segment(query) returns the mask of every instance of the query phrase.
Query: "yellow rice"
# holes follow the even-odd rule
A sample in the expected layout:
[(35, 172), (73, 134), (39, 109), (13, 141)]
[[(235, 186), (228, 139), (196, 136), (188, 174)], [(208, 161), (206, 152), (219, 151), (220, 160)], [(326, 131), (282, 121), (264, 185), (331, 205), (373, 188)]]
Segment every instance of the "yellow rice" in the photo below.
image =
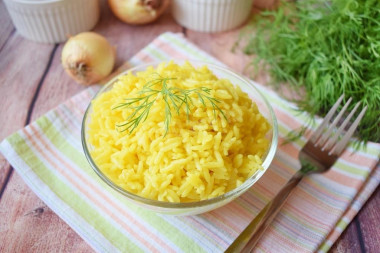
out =
[[(227, 80), (217, 78), (207, 67), (195, 68), (189, 63), (180, 65), (170, 62), (161, 64), (155, 69), (151, 67), (135, 75), (131, 73), (121, 76), (111, 89), (97, 97), (92, 103), (93, 109), (88, 129), (89, 141), (92, 146), (91, 154), (96, 164), (109, 179), (127, 191), (150, 199), (173, 202), (190, 202), (212, 198), (223, 194), (239, 186), (249, 177), (262, 168), (262, 158), (269, 146), (269, 141), (265, 136), (270, 128), (269, 122), (259, 113), (257, 106), (240, 88), (233, 85)], [(214, 113), (212, 106), (206, 100), (206, 108), (193, 93), (192, 97), (194, 104), (188, 117), (183, 110), (178, 116), (173, 109), (169, 130), (165, 136), (165, 105), (161, 96), (157, 98), (145, 122), (141, 123), (132, 133), (120, 131), (115, 125), (126, 121), (132, 110), (127, 108), (113, 109), (127, 98), (135, 98), (146, 83), (157, 78), (157, 73), (163, 77), (171, 77), (176, 79), (168, 81), (168, 85), (186, 89), (201, 87), (211, 88), (211, 96), (219, 100), (218, 105), (228, 120), (219, 112)]]

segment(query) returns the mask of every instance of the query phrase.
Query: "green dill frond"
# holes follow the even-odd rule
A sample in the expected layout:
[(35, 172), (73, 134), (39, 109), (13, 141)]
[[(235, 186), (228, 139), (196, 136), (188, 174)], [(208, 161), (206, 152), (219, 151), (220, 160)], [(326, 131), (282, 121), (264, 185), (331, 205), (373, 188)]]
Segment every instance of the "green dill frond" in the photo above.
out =
[(149, 114), (151, 108), (159, 96), (161, 96), (165, 104), (165, 118), (164, 120), (165, 136), (168, 132), (172, 117), (172, 108), (175, 112), (178, 116), (182, 110), (184, 110), (189, 120), (191, 108), (194, 104), (192, 99), (191, 94), (196, 94), (203, 106), (206, 107), (208, 102), (212, 106), (215, 118), (217, 110), (222, 114), (226, 121), (228, 121), (226, 116), (219, 106), (217, 104), (221, 102), (210, 95), (211, 89), (206, 87), (202, 87), (191, 89), (183, 89), (176, 87), (169, 87), (168, 81), (177, 79), (175, 78), (171, 78), (163, 77), (156, 73), (157, 78), (149, 81), (137, 93), (140, 97), (124, 99), (126, 102), (119, 104), (112, 108), (113, 110), (118, 109), (123, 109), (128, 108), (133, 110), (131, 114), (128, 117), (126, 121), (116, 125), (116, 129), (121, 132), (127, 131), (131, 133), (135, 130), (138, 125), (146, 120)]
[(267, 71), (271, 76), (273, 85), (278, 88), (285, 83), (288, 89), (297, 92), (300, 98), (295, 101), (301, 110), (309, 112), (312, 116), (319, 115), (323, 117), (343, 92), (347, 99), (352, 96), (353, 100), (347, 111), (352, 111), (355, 104), (360, 101), (362, 107), (367, 106), (367, 111), (360, 124), (357, 133), (361, 140), (365, 142), (369, 141), (380, 142), (380, 11), (380, 1), (376, 0), (306, 0), (293, 2), (282, 1), (277, 10), (265, 11), (255, 16), (255, 20), (245, 29), (239, 44), (245, 43), (242, 49), (244, 53), (254, 55), (251, 64), (256, 74), (260, 71)]

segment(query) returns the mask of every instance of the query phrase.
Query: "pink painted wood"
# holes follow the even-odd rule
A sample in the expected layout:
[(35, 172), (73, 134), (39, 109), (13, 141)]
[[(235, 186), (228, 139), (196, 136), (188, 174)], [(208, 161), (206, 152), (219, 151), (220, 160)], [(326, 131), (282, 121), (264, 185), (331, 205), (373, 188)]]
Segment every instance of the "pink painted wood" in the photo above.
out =
[[(0, 112), (0, 140), (19, 129), (62, 102), (85, 88), (68, 77), (61, 66), (60, 61), (60, 56), (63, 44), (40, 44), (29, 41), (21, 37), (15, 29), (2, 1), (0, 1), (0, 99), (1, 103)], [(0, 154), (0, 252), (91, 252), (92, 250), (75, 232), (43, 203), (25, 184)], [(106, 36), (112, 44), (117, 47), (117, 66), (119, 66), (164, 31), (181, 32), (191, 41), (201, 48), (222, 61), (239, 72), (243, 72), (249, 58), (241, 53), (234, 53), (230, 51), (237, 39), (239, 30), (216, 34), (207, 34), (190, 31), (176, 24), (168, 11), (158, 20), (152, 24), (144, 26), (130, 26), (119, 21), (113, 16), (104, 1), (101, 18), (94, 31)], [(380, 190), (378, 189), (333, 247), (332, 252), (378, 252), (380, 245)], [(266, 77), (262, 76), (259, 80), (265, 83)]]

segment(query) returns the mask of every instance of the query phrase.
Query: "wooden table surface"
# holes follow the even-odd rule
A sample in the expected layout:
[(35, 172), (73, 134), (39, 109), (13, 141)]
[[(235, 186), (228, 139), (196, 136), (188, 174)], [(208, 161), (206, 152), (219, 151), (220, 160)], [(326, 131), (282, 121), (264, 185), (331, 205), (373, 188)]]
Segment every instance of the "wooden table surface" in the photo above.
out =
[[(0, 133), (0, 140), (28, 124), (86, 87), (76, 83), (65, 74), (60, 62), (60, 57), (63, 44), (41, 44), (24, 39), (15, 29), (4, 5), (0, 0), (0, 120), (1, 124)], [(0, 156), (0, 252), (89, 252), (93, 251), (72, 229), (45, 205), (26, 185), (1, 154)], [(116, 68), (144, 47), (161, 33), (168, 31), (183, 33), (185, 37), (207, 52), (219, 59), (237, 71), (242, 72), (249, 59), (241, 53), (232, 53), (231, 48), (238, 36), (239, 30), (215, 34), (200, 33), (191, 31), (175, 23), (168, 10), (159, 20), (152, 24), (144, 26), (130, 26), (119, 21), (113, 16), (107, 5), (103, 1), (102, 6), (101, 17), (94, 31), (104, 35), (111, 43), (117, 47), (117, 57)], [(380, 246), (380, 192), (379, 187), (333, 247), (332, 252), (379, 252)], [(265, 83), (265, 76), (258, 82)]]

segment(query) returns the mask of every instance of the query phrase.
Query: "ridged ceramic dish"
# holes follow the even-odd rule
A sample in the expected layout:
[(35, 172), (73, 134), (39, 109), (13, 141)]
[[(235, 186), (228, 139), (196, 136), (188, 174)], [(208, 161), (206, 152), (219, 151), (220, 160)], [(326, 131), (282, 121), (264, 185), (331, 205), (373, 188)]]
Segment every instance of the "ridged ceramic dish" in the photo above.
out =
[(180, 24), (189, 29), (202, 32), (223, 32), (237, 27), (243, 24), (247, 19), (251, 13), (253, 0), (172, 0), (172, 11), (174, 19)]
[[(262, 158), (262, 165), (263, 169), (258, 171), (250, 177), (238, 187), (222, 195), (208, 199), (194, 202), (177, 203), (148, 199), (130, 192), (122, 188), (109, 179), (97, 165), (91, 155), (92, 148), (88, 140), (88, 126), (91, 121), (92, 107), (92, 102), (88, 107), (83, 118), (81, 136), (82, 134), (82, 143), (85, 154), (91, 166), (100, 178), (113, 189), (126, 197), (129, 201), (148, 209), (156, 212), (173, 215), (193, 215), (206, 212), (222, 206), (230, 202), (245, 192), (258, 181), (268, 168), (274, 157), (277, 147), (278, 136), (277, 121), (273, 110), (268, 101), (259, 91), (254, 85), (243, 77), (227, 69), (215, 65), (198, 62), (190, 62), (193, 66), (198, 67), (206, 65), (218, 78), (225, 78), (230, 80), (233, 84), (238, 86), (244, 91), (256, 102), (261, 113), (268, 121), (272, 127), (266, 136), (269, 141), (269, 147), (266, 153)], [(117, 76), (102, 88), (94, 98), (111, 89), (119, 77)], [(157, 67), (159, 63), (139, 66), (128, 70), (134, 73), (145, 70), (149, 66)], [(125, 75), (125, 71), (118, 76)]]
[(81, 32), (91, 30), (96, 24), (99, 18), (99, 0), (4, 0), (5, 5), (18, 32), (24, 37), (37, 42), (50, 43), (58, 43), (67, 40), (69, 35), (74, 35)]

